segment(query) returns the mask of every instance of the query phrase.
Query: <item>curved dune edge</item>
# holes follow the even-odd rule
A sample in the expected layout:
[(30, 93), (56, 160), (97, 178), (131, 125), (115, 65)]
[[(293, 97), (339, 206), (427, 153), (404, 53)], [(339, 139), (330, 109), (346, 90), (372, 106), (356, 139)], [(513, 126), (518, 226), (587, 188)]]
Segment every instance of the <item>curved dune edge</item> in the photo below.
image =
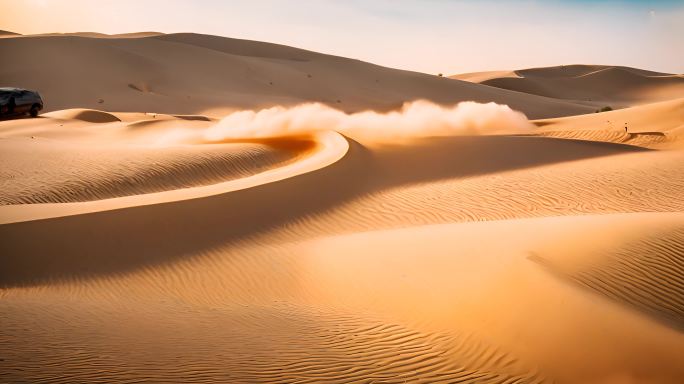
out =
[(106, 146), (90, 147), (86, 145), (53, 144), (46, 140), (8, 139), (6, 143), (0, 140), (0, 161), (7, 165), (0, 173), (0, 205), (71, 203), (100, 200), (210, 185), (250, 176), (294, 162), (306, 156), (317, 145), (310, 138), (291, 141), (291, 147), (283, 148), (277, 147), (268, 142), (255, 142), (197, 145), (181, 145), (162, 148), (126, 146)]
[(2, 206), (0, 210), (0, 224), (5, 224), (105, 211), (137, 206), (167, 203), (210, 196), (246, 189), (296, 176), (323, 168), (338, 161), (346, 154), (349, 148), (349, 144), (345, 138), (337, 132), (325, 131), (312, 135), (318, 146), (307, 156), (298, 161), (251, 176), (210, 185), (138, 195), (120, 197), (94, 201), (71, 203), (58, 203)]
[[(567, 257), (530, 255), (530, 260), (537, 262), (556, 275), (616, 302), (640, 311), (667, 325), (679, 330), (684, 329), (684, 224), (679, 213), (680, 220), (659, 225), (656, 229), (640, 227), (638, 233), (632, 233), (628, 227), (622, 235), (627, 240), (615, 245), (609, 244), (602, 249), (591, 251), (578, 261)], [(655, 214), (667, 218), (666, 214)], [(673, 212), (670, 217), (678, 217)]]

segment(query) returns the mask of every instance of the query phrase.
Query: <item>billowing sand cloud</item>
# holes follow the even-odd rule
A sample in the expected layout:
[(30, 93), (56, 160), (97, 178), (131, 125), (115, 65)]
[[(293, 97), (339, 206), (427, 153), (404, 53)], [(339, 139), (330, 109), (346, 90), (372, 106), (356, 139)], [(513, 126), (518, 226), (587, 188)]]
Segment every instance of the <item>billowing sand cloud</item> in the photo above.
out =
[(334, 130), (358, 139), (377, 141), (390, 141), (410, 138), (434, 136), (479, 135), (502, 133), (517, 133), (529, 131), (532, 127), (525, 115), (506, 106), (493, 103), (462, 102), (452, 107), (443, 107), (427, 101), (416, 101), (404, 105), (400, 110), (384, 113), (369, 111), (349, 114), (318, 103), (304, 104), (290, 108), (276, 107), (255, 111), (250, 110), (235, 112), (225, 117), (217, 124), (205, 132), (204, 139), (211, 141), (230, 139), (278, 137), (301, 135), (323, 130)]

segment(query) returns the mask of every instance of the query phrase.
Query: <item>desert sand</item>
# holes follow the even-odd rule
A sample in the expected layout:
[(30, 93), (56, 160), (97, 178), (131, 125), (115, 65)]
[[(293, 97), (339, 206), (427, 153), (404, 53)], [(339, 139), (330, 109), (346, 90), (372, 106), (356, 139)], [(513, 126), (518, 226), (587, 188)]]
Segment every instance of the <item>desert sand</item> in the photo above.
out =
[[(684, 375), (684, 96), (681, 76), (623, 67), (575, 66), (459, 75), (446, 79), (278, 45), (194, 34), (106, 36), (83, 34), (3, 37), (0, 54), (22, 58), (0, 68), (0, 83), (41, 90), (47, 109), (39, 117), (0, 121), (0, 382), (442, 383), (681, 383)], [(592, 113), (608, 103), (615, 111)]]
[(575, 103), (605, 107), (617, 108), (642, 104), (648, 102), (662, 101), (680, 97), (684, 94), (684, 75), (662, 73), (620, 66), (590, 65), (569, 65), (557, 67), (535, 68), (512, 71), (499, 71), (471, 73), (451, 76), (452, 78), (491, 86), (499, 88), (575, 102)]
[(195, 34), (173, 34), (134, 38), (89, 38), (92, 34), (29, 36), (2, 39), (0, 56), (15, 58), (0, 68), (0, 79), (7, 84), (21, 83), (27, 88), (38, 88), (45, 97), (47, 111), (77, 108), (130, 112), (150, 112), (176, 114), (204, 114), (220, 116), (237, 109), (252, 109), (279, 105), (290, 106), (306, 102), (321, 102), (349, 112), (367, 109), (386, 110), (398, 108), (404, 102), (419, 99), (451, 104), (462, 101), (498, 102), (524, 112), (531, 118), (546, 118), (578, 114), (594, 110), (582, 104), (477, 85), (420, 73), (397, 70), (354, 60), (274, 44)]

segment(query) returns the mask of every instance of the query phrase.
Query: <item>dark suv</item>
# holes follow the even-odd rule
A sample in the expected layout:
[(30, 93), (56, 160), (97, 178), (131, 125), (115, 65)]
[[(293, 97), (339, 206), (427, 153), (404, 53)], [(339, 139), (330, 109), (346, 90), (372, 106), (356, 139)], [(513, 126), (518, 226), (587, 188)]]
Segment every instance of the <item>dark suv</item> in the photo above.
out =
[(43, 109), (43, 102), (38, 92), (23, 89), (6, 87), (8, 88), (0, 88), (0, 117), (21, 115), (27, 113), (34, 118), (38, 115), (39, 111)]

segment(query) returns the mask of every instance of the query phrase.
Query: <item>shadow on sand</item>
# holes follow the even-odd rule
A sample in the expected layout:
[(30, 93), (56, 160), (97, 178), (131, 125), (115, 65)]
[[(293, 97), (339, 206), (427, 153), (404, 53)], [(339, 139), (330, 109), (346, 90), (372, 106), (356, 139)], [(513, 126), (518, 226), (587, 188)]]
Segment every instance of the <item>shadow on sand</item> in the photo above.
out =
[(169, 262), (220, 246), (225, 246), (242, 238), (275, 229), (304, 216), (316, 214), (363, 195), (402, 185), (442, 179), (480, 175), (574, 160), (645, 150), (625, 145), (536, 137), (508, 136), (482, 136), (478, 137), (455, 137), (419, 140), (408, 145), (395, 145), (369, 149), (350, 139), (350, 151), (338, 162), (319, 170), (269, 184), (208, 197), (71, 216), (0, 225), (0, 287), (29, 286), (56, 279), (82, 278), (123, 273), (142, 267)]

